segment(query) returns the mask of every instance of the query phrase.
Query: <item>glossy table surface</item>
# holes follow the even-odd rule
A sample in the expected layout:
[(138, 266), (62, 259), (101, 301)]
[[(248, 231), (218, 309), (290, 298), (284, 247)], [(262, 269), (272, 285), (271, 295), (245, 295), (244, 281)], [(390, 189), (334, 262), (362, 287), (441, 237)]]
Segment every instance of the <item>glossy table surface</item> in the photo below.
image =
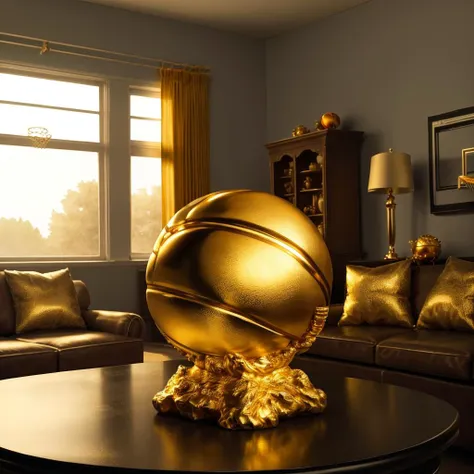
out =
[(315, 385), (325, 390), (328, 396), (328, 407), (323, 414), (284, 420), (277, 428), (258, 431), (227, 431), (214, 425), (157, 415), (151, 403), (152, 396), (162, 388), (179, 365), (179, 361), (162, 362), (64, 372), (0, 381), (0, 461), (13, 472), (99, 472), (130, 472), (164, 471), (169, 472), (307, 471), (324, 473), (373, 472), (395, 472), (400, 466), (407, 469), (436, 458), (457, 436), (458, 418), (456, 410), (448, 404), (431, 396), (399, 387), (356, 379), (335, 378), (328, 374), (315, 374), (306, 370)]

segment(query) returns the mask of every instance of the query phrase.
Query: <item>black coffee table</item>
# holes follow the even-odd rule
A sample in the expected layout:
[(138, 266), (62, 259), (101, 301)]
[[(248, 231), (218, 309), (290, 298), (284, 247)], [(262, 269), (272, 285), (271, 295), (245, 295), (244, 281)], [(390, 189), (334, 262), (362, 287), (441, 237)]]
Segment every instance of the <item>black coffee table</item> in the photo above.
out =
[(152, 397), (175, 371), (179, 361), (64, 372), (0, 381), (0, 473), (120, 473), (183, 472), (192, 473), (243, 472), (247, 471), (387, 474), (397, 472), (423, 474), (437, 472), (439, 456), (454, 440), (458, 431), (458, 414), (452, 406), (431, 396), (403, 388), (355, 379), (334, 378), (329, 374), (316, 376), (307, 371), (315, 384), (328, 392), (328, 406), (323, 415), (302, 417), (283, 421), (278, 428), (259, 431), (227, 431), (214, 425), (158, 416), (151, 405)]

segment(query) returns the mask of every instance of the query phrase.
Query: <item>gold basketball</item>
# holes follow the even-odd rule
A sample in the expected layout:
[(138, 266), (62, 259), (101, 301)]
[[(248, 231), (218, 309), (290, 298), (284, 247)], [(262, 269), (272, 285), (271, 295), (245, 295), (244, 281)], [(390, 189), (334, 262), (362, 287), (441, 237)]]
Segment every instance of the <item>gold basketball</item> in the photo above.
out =
[(325, 129), (335, 129), (339, 127), (341, 122), (340, 117), (336, 114), (332, 112), (328, 112), (328, 113), (323, 114), (320, 120), (321, 126)]
[(259, 357), (286, 347), (290, 341), (300, 340), (312, 321), (315, 309), (329, 304), (332, 281), (332, 267), (328, 249), (317, 227), (299, 210), (287, 201), (268, 193), (243, 190), (215, 192), (192, 202), (177, 212), (158, 237), (148, 263), (146, 275), (148, 308), (157, 326), (173, 345), (191, 354), (221, 356), (230, 353), (239, 354), (247, 358)]

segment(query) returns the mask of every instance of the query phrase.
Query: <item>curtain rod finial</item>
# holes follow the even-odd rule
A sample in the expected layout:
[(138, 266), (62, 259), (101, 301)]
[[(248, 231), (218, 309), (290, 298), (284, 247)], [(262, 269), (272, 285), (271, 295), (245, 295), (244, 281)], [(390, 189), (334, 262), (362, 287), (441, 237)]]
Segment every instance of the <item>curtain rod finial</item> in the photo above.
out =
[(42, 55), (46, 53), (50, 52), (50, 46), (48, 41), (43, 41), (42, 48), (41, 46), (40, 54)]

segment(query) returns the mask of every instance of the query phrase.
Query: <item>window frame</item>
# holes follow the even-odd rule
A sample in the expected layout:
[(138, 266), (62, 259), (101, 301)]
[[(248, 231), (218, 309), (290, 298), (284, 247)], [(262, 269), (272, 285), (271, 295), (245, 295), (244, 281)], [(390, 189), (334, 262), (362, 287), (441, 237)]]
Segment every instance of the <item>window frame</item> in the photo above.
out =
[[(132, 140), (130, 136), (130, 181), (131, 179), (132, 157), (143, 157), (153, 159), (159, 158), (161, 161), (161, 150), (162, 152), (161, 142), (148, 142)], [(129, 103), (132, 95), (156, 98), (161, 98), (161, 89), (158, 87), (130, 86), (129, 93)], [(136, 261), (149, 260), (150, 253), (134, 253), (132, 250), (132, 230), (131, 226), (132, 218), (132, 193), (130, 187), (130, 250), (130, 259)], [(154, 120), (161, 122), (162, 119), (146, 119), (143, 117), (133, 116), (130, 110), (129, 115), (129, 127), (131, 127), (131, 119)]]
[[(109, 220), (107, 176), (107, 168), (109, 141), (107, 130), (107, 125), (109, 121), (108, 94), (108, 79), (82, 74), (51, 70), (46, 71), (42, 69), (0, 62), (0, 73), (25, 76), (33, 78), (55, 80), (87, 85), (99, 86), (99, 111), (95, 112), (64, 107), (40, 105), (32, 103), (20, 103), (13, 101), (0, 100), (0, 103), (5, 103), (15, 105), (31, 106), (56, 110), (61, 110), (86, 113), (95, 113), (99, 115), (100, 139), (99, 143), (59, 139), (52, 137), (46, 148), (64, 150), (96, 152), (98, 156), (99, 217), (99, 255), (85, 256), (66, 255), (58, 256), (38, 256), (34, 255), (23, 257), (13, 257), (0, 256), (1, 263), (44, 262), (91, 262), (108, 260), (109, 254)], [(20, 136), (0, 133), (0, 144), (5, 145), (32, 147), (31, 140), (28, 136)]]

